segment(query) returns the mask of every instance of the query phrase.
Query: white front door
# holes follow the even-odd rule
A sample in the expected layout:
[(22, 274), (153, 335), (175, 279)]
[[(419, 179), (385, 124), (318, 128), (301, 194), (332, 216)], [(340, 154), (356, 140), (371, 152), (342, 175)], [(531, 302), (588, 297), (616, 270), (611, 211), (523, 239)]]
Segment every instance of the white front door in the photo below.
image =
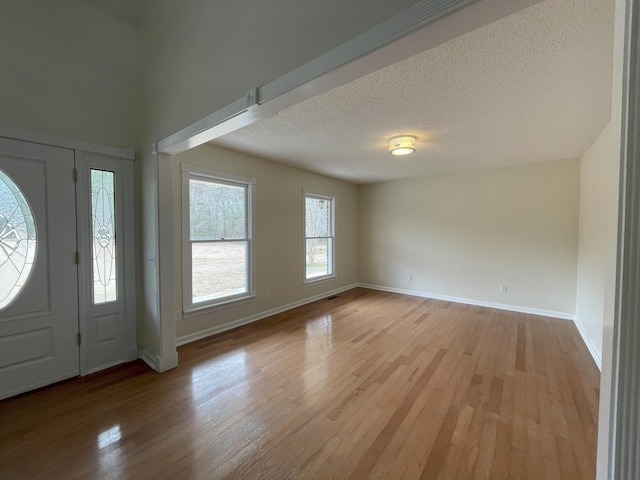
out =
[(74, 376), (79, 375), (78, 316), (78, 294), (76, 252), (76, 209), (75, 186), (73, 179), (74, 154), (72, 150), (0, 138), (0, 398), (4, 398)]

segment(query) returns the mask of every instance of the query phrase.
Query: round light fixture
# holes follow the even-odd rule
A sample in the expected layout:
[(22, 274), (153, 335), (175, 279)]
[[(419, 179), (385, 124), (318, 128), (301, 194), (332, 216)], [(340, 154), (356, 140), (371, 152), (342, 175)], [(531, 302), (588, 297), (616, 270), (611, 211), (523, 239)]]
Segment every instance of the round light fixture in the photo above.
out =
[(389, 153), (396, 156), (407, 155), (415, 152), (416, 148), (416, 137), (408, 135), (401, 135), (399, 136), (395, 136), (389, 139)]

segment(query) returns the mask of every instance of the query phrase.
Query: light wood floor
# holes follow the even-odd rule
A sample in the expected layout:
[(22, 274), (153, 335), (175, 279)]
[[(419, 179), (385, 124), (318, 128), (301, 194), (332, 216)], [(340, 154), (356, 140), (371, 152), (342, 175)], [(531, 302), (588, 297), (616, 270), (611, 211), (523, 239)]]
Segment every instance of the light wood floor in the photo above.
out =
[(572, 322), (355, 288), (331, 300), (324, 300), (179, 348), (180, 367), (158, 375), (139, 362), (0, 402), (0, 479), (112, 478), (117, 479), (212, 478), (235, 479), (479, 479), (594, 479), (599, 374)]

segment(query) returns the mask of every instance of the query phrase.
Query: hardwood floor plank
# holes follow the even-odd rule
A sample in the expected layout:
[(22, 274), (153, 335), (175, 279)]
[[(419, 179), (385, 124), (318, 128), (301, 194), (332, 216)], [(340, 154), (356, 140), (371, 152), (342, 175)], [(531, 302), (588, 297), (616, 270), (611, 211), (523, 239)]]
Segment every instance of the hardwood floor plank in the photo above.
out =
[(517, 330), (517, 338), (516, 361), (516, 370), (522, 372), (526, 372), (526, 364), (525, 360), (526, 356), (526, 342), (525, 323), (519, 320)]
[(489, 399), (488, 404), (488, 410), (499, 415), (501, 410), (503, 391), (503, 382), (501, 379), (493, 377), (491, 384)]
[(497, 423), (496, 428), (496, 437), (495, 442), (496, 446), (491, 469), (491, 480), (510, 480), (509, 469), (509, 465), (511, 446), (511, 430), (509, 424), (510, 414), (509, 416), (500, 418)]
[(374, 442), (362, 458), (349, 478), (353, 479), (366, 478), (369, 472), (384, 449), (385, 449), (399, 425), (412, 407), (415, 400), (421, 391), (427, 384), (437, 369), (447, 351), (441, 348), (436, 354), (407, 396), (401, 402), (386, 425), (376, 438)]
[(449, 449), (454, 431), (458, 421), (460, 410), (458, 405), (452, 403), (449, 408), (441, 424), (438, 434), (430, 451), (424, 468), (420, 477), (421, 480), (438, 478), (447, 453)]
[(83, 378), (68, 381), (0, 402), (0, 480), (97, 478), (102, 479), (188, 478), (227, 479), (365, 479), (369, 478), (446, 480), (491, 479), (593, 480), (595, 474), (599, 373), (573, 324), (569, 321), (358, 288), (179, 348), (180, 367), (158, 375), (138, 361)]

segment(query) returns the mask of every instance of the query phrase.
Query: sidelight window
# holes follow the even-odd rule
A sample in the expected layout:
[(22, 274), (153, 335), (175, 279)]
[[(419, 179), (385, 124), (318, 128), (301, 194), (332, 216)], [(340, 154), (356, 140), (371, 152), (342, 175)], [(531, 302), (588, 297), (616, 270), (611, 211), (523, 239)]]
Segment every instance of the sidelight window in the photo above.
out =
[(115, 172), (91, 169), (90, 173), (91, 181), (91, 227), (93, 267), (92, 272), (92, 297), (94, 305), (102, 304), (117, 301), (118, 294), (117, 289), (116, 237), (115, 220)]

